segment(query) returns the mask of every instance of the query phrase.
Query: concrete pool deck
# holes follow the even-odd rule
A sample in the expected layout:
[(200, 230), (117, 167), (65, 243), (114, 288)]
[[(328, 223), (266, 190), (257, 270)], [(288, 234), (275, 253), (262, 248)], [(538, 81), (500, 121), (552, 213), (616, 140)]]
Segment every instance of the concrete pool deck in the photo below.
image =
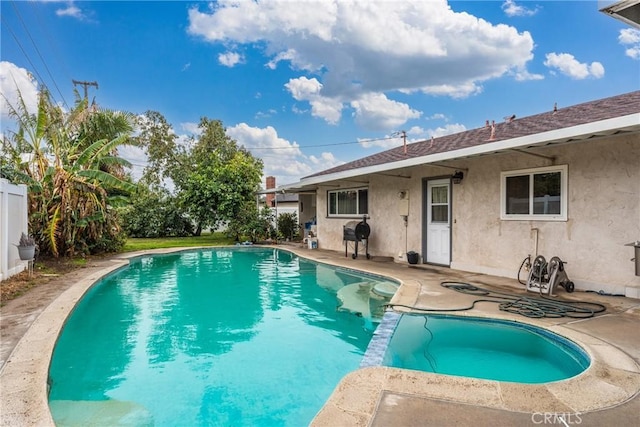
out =
[[(584, 373), (567, 380), (544, 384), (519, 384), (449, 376), (385, 367), (370, 367), (357, 370), (345, 376), (311, 424), (321, 426), (509, 425), (574, 425), (589, 426), (640, 425), (640, 300), (579, 292), (568, 294), (559, 288), (557, 297), (569, 300), (585, 300), (605, 304), (607, 312), (588, 319), (553, 318), (532, 319), (498, 310), (498, 304), (480, 303), (471, 311), (455, 313), (460, 315), (506, 319), (540, 326), (578, 342), (590, 355), (593, 363)], [(50, 356), (66, 316), (91, 285), (108, 273), (128, 264), (128, 259), (143, 253), (123, 254), (93, 263), (86, 268), (67, 275), (54, 287), (47, 288), (47, 283), (6, 304), (0, 311), (1, 348), (0, 359), (0, 422), (2, 426), (53, 425), (47, 402), (47, 379)], [(441, 287), (441, 281), (460, 281), (491, 289), (525, 295), (523, 287), (514, 280), (424, 265), (410, 266), (387, 259), (351, 259), (340, 252), (304, 249), (297, 246), (277, 246), (316, 261), (382, 275), (400, 280), (403, 284), (391, 302), (414, 307), (431, 308), (465, 307), (476, 298)], [(176, 251), (172, 249), (144, 253), (164, 253)]]

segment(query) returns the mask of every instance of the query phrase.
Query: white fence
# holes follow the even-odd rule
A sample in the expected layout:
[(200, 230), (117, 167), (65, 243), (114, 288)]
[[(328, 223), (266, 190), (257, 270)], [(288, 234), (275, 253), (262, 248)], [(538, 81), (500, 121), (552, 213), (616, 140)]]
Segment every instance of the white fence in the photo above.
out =
[(15, 185), (10, 183), (5, 179), (0, 179), (0, 280), (3, 280), (24, 270), (27, 266), (27, 262), (20, 260), (16, 246), (20, 239), (21, 233), (28, 234), (28, 210), (27, 185)]

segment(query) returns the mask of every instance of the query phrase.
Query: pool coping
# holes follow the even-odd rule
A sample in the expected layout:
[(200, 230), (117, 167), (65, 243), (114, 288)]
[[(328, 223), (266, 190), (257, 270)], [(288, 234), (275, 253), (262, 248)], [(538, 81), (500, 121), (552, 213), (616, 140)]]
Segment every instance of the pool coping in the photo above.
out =
[[(599, 338), (559, 324), (550, 325), (542, 319), (534, 319), (503, 312), (487, 314), (475, 312), (438, 312), (437, 315), (494, 319), (517, 322), (551, 331), (577, 344), (588, 354), (591, 364), (585, 371), (569, 379), (539, 384), (526, 384), (444, 375), (385, 366), (366, 366), (348, 374), (343, 378), (311, 424), (316, 427), (348, 424), (354, 426), (370, 426), (385, 394), (390, 392), (396, 396), (409, 396), (508, 411), (535, 414), (582, 414), (612, 408), (625, 403), (640, 395), (640, 364), (624, 351)], [(392, 300), (391, 304), (415, 306), (419, 292), (424, 292), (423, 284), (403, 282), (399, 291)], [(397, 308), (395, 312), (425, 315), (425, 311)]]
[[(588, 412), (616, 406), (629, 400), (640, 393), (640, 366), (628, 354), (599, 338), (559, 325), (549, 325), (539, 321), (498, 313), (489, 316), (474, 312), (473, 317), (489, 317), (520, 321), (548, 329), (577, 343), (587, 352), (592, 360), (591, 366), (581, 374), (570, 379), (546, 384), (518, 384), (433, 374), (388, 367), (369, 367), (359, 369), (345, 376), (311, 423), (315, 426), (352, 425), (363, 426), (371, 424), (383, 393), (390, 391), (398, 393), (521, 412)], [(50, 360), (60, 332), (67, 318), (77, 303), (93, 285), (109, 274), (128, 265), (131, 259), (151, 255), (168, 254), (187, 250), (208, 249), (212, 247), (196, 248), (174, 248), (122, 254), (112, 259), (113, 264), (82, 278), (62, 293), (40, 313), (13, 350), (0, 371), (0, 383), (2, 387), (2, 411), (0, 418), (0, 425), (55, 425), (48, 406), (47, 383)], [(266, 246), (289, 251), (314, 261), (388, 277), (402, 283), (392, 302), (415, 304), (424, 284), (410, 280), (403, 280), (384, 271), (375, 271), (375, 263), (360, 265), (348, 264), (321, 251), (301, 249), (287, 246)]]

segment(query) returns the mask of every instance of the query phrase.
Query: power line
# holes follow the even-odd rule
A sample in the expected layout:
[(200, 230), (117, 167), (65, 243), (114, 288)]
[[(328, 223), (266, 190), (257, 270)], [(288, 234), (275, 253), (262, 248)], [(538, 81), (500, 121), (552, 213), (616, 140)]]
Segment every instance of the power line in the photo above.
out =
[(31, 35), (17, 7), (13, 1), (11, 3), (14, 10), (26, 33), (29, 39), (33, 45), (37, 54), (42, 62), (53, 84), (61, 97), (64, 104), (68, 107), (68, 105), (53, 76), (37, 45)]
[[(296, 146), (286, 147), (246, 147), (244, 148), (250, 151), (257, 150), (288, 150), (302, 148), (310, 148), (323, 147), (334, 146), (349, 145), (358, 144), (366, 142), (373, 142), (394, 139), (396, 139), (400, 136), (389, 136), (391, 137), (375, 138), (363, 140), (336, 143), (313, 145)], [(134, 166), (145, 167), (149, 164), (142, 164), (129, 161), (130, 164)]]
[(353, 141), (337, 143), (333, 143), (313, 145), (304, 145), (285, 147), (244, 147), (250, 150), (288, 150), (302, 148), (310, 148), (325, 147), (334, 146), (349, 145), (380, 141), (393, 139), (397, 139), (397, 136), (391, 136), (389, 137), (368, 139), (364, 140)]
[(44, 34), (44, 39), (48, 45), (48, 49), (53, 53), (53, 57), (57, 62), (60, 68), (69, 80), (71, 77), (71, 73), (67, 64), (64, 60), (56, 43), (56, 37), (52, 37), (46, 20), (41, 18), (41, 9), (37, 7), (36, 2), (30, 1), (29, 3), (31, 7), (33, 16), (34, 16), (38, 22), (37, 28)]
[(2, 20), (4, 27), (8, 29), (18, 46), (29, 63), (37, 76), (40, 82), (46, 87), (44, 80), (31, 60), (29, 56), (11, 28), (8, 24), (4, 19), (4, 15), (0, 15), (0, 19)]

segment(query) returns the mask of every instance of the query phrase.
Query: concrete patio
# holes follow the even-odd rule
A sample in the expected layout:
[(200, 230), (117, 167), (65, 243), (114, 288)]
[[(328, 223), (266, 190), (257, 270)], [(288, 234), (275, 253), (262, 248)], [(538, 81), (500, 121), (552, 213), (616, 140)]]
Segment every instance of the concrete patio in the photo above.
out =
[[(561, 289), (556, 292), (561, 299), (593, 301), (606, 305), (606, 312), (589, 319), (554, 318), (532, 319), (498, 310), (498, 304), (480, 303), (472, 310), (455, 314), (506, 319), (541, 326), (579, 343), (591, 357), (593, 363), (584, 373), (567, 380), (544, 384), (519, 384), (450, 376), (386, 367), (370, 367), (356, 370), (345, 377), (312, 422), (313, 426), (364, 426), (485, 425), (500, 426), (553, 424), (591, 426), (640, 424), (640, 300), (579, 292), (568, 294)], [(111, 258), (95, 262), (52, 283), (35, 289), (3, 306), (0, 316), (1, 324), (0, 372), (1, 424), (6, 426), (53, 425), (47, 402), (47, 378), (50, 357), (58, 334), (68, 313), (91, 285), (103, 275), (128, 264), (127, 258), (140, 254), (122, 254)], [(316, 261), (361, 270), (394, 278), (403, 283), (391, 303), (422, 308), (450, 308), (467, 306), (476, 298), (441, 287), (441, 281), (458, 281), (514, 294), (525, 294), (524, 288), (516, 280), (464, 272), (424, 265), (413, 266), (375, 257), (370, 260), (345, 258), (342, 252), (306, 249), (299, 246), (288, 245), (280, 247)]]

